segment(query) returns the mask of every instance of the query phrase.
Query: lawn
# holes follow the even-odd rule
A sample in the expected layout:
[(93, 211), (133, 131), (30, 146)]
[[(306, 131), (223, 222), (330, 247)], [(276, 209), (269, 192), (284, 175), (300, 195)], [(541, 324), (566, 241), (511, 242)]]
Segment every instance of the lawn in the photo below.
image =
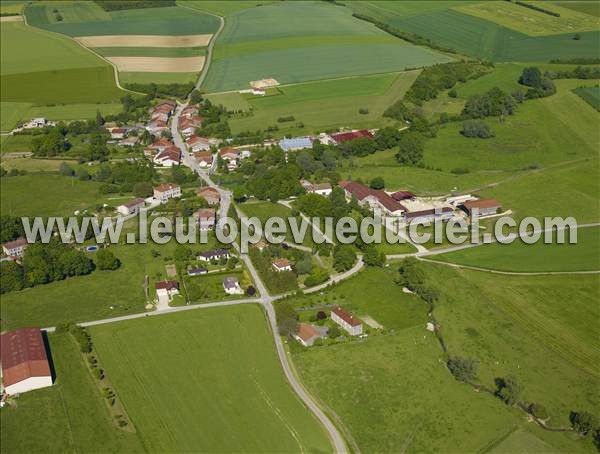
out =
[(71, 216), (75, 210), (81, 210), (106, 201), (106, 196), (101, 195), (99, 191), (100, 183), (89, 181), (82, 181), (72, 178), (49, 174), (30, 174), (25, 176), (5, 177), (1, 179), (1, 213), (16, 216)]
[[(433, 2), (356, 2), (348, 3), (348, 7), (383, 21), (394, 27), (404, 31), (412, 32), (430, 39), (439, 45), (452, 48), (461, 53), (497, 62), (518, 61), (528, 62), (537, 61), (548, 61), (554, 58), (597, 57), (600, 48), (599, 31), (581, 32), (581, 40), (573, 40), (573, 32), (544, 36), (529, 36), (494, 23), (453, 9), (465, 2)], [(525, 15), (530, 10), (523, 8)]]
[[(264, 129), (267, 125), (277, 125), (279, 129), (278, 134), (283, 135), (289, 133), (303, 134), (344, 127), (356, 128), (379, 127), (392, 122), (382, 117), (384, 110), (396, 100), (401, 98), (418, 76), (418, 71), (403, 72), (302, 83), (281, 87), (273, 96), (241, 98), (243, 95), (237, 94), (253, 112), (251, 116), (241, 115), (229, 121), (233, 132)], [(247, 111), (242, 102), (235, 103), (234, 94), (223, 94), (208, 98), (217, 101), (232, 102), (234, 110), (236, 106)], [(290, 122), (289, 126), (277, 122), (277, 118), (292, 115), (297, 122)], [(364, 114), (359, 113), (359, 109), (368, 109), (368, 113)], [(300, 122), (305, 126), (300, 129), (295, 125)]]
[[(419, 67), (452, 60), (446, 56), (425, 48), (418, 47), (393, 37), (365, 22), (352, 17), (349, 10), (336, 6), (317, 3), (284, 2), (235, 12), (229, 16), (224, 29), (217, 39), (214, 60), (206, 79), (205, 88), (211, 93), (248, 87), (249, 81), (271, 76), (283, 84), (355, 75), (360, 75), (399, 71), (411, 67)], [(306, 64), (308, 58), (311, 64)]]
[(145, 447), (152, 452), (214, 451), (284, 452), (329, 451), (330, 447), (325, 432), (293, 393), (282, 373), (262, 309), (254, 304), (224, 308), (206, 309), (94, 327), (90, 330), (99, 356)]
[(75, 2), (61, 3), (58, 9), (64, 20), (56, 23), (52, 10), (56, 7), (56, 3), (49, 2), (44, 4), (28, 5), (25, 11), (28, 21), (32, 25), (37, 27), (71, 36), (128, 35), (186, 35), (214, 33), (218, 29), (219, 23), (218, 18), (193, 9), (178, 7), (130, 9), (118, 11), (105, 12), (93, 2)]
[(192, 303), (201, 303), (231, 299), (233, 300), (243, 298), (245, 295), (227, 295), (223, 289), (223, 280), (227, 277), (235, 277), (239, 280), (241, 287), (245, 290), (252, 282), (248, 274), (240, 270), (233, 270), (192, 277), (185, 276), (187, 296)]
[(449, 351), (452, 355), (475, 358), (479, 361), (479, 382), (494, 388), (494, 379), (512, 374), (517, 376), (524, 388), (523, 400), (541, 404), (548, 409), (553, 426), (568, 426), (569, 412), (575, 409), (598, 409), (600, 382), (600, 347), (597, 342), (600, 313), (596, 296), (599, 290), (598, 276), (507, 276), (478, 271), (460, 270), (441, 265), (426, 263), (421, 265), (426, 274), (429, 284), (438, 289), (441, 298), (436, 304), (435, 315)]
[(574, 93), (581, 97), (585, 101), (598, 111), (600, 111), (600, 86), (595, 86), (593, 87), (582, 87), (574, 89)]
[(509, 245), (497, 243), (434, 256), (434, 260), (503, 271), (527, 272), (566, 271), (595, 271), (600, 270), (600, 261), (598, 254), (600, 247), (600, 228), (582, 228), (577, 230), (577, 244), (546, 244), (541, 241), (530, 245), (517, 240)]
[(32, 106), (26, 113), (26, 118), (44, 117), (50, 120), (87, 120), (94, 119), (98, 111), (104, 116), (117, 114), (121, 112), (123, 108), (121, 103), (99, 103), (95, 104), (70, 104), (46, 106)]
[(555, 5), (547, 5), (546, 9), (561, 15), (556, 17), (542, 12), (526, 8), (520, 5), (499, 1), (487, 1), (461, 6), (455, 9), (461, 12), (494, 22), (500, 25), (531, 36), (540, 36), (556, 34), (598, 30), (600, 23), (597, 17)]
[[(97, 452), (100, 446), (104, 452), (145, 452), (137, 434), (118, 429), (111, 419), (109, 412), (73, 338), (67, 334), (50, 334), (49, 339), (50, 350), (56, 373), (56, 383), (51, 387), (22, 394), (16, 401), (16, 407), (7, 407), (2, 409), (1, 425), (3, 450), (7, 452)], [(35, 430), (22, 430), (26, 427), (35, 427)]]

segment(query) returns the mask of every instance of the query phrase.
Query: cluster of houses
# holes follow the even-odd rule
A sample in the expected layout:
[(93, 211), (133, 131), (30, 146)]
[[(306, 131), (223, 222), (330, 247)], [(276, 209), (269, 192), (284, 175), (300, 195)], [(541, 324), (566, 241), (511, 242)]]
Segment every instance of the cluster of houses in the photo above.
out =
[[(352, 314), (339, 306), (335, 306), (331, 311), (330, 316), (331, 320), (343, 329), (348, 335), (355, 336), (362, 335), (363, 331), (362, 321)], [(299, 323), (297, 332), (294, 334), (294, 338), (305, 347), (312, 346), (317, 339), (327, 337), (327, 328), (304, 323)]]
[(54, 121), (50, 121), (45, 118), (39, 117), (41, 118), (34, 118), (25, 123), (19, 127), (18, 127), (11, 131), (11, 134), (17, 133), (22, 131), (26, 129), (32, 129), (43, 128), (49, 126), (54, 126), (58, 123)]

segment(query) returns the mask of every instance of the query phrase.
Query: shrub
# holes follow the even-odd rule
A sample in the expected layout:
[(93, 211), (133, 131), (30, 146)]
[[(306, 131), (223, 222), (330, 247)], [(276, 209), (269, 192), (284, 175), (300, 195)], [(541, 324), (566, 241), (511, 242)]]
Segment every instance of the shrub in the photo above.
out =
[(359, 108), (358, 112), (360, 113), (358, 114), (365, 115), (369, 113), (369, 109), (367, 108)]
[(531, 403), (527, 408), (528, 412), (537, 418), (543, 420), (547, 419), (549, 416), (548, 412), (544, 406), (540, 404)]
[(467, 382), (475, 379), (477, 374), (478, 364), (476, 360), (469, 358), (454, 357), (449, 359), (447, 363), (448, 368), (454, 377), (458, 380), (463, 382)]
[(462, 135), (469, 138), (490, 138), (495, 136), (494, 132), (486, 122), (482, 120), (468, 120), (463, 123), (463, 126), (461, 132)]
[(597, 420), (595, 416), (587, 411), (581, 412), (571, 412), (569, 418), (573, 429), (580, 434), (586, 436), (597, 424)]

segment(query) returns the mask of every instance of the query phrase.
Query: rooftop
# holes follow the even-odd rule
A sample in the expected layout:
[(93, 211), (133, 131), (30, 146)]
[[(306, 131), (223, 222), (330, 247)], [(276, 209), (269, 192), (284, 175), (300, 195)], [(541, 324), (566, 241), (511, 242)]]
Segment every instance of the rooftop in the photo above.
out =
[(38, 328), (23, 328), (3, 333), (0, 337), (0, 362), (2, 366), (2, 380), (4, 386), (9, 386), (32, 377), (47, 376), (51, 375), (45, 346), (41, 330)]
[(347, 312), (339, 306), (337, 306), (331, 311), (351, 326), (358, 326), (362, 324), (362, 322), (358, 319), (348, 312)]

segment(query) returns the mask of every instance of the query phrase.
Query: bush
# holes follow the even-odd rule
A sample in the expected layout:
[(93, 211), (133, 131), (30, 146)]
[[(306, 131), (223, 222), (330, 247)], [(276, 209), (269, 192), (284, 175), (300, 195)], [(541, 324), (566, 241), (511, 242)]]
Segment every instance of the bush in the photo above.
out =
[(447, 363), (448, 368), (454, 377), (458, 380), (463, 382), (467, 382), (475, 379), (477, 375), (478, 363), (476, 360), (468, 358), (455, 357), (449, 359)]
[(102, 249), (96, 253), (96, 264), (100, 270), (117, 270), (120, 266), (120, 261), (112, 252), (107, 249)]
[(573, 429), (580, 434), (585, 436), (593, 429), (597, 426), (597, 420), (595, 416), (587, 411), (581, 412), (571, 412), (569, 418)]
[(531, 403), (528, 407), (527, 410), (528, 412), (537, 418), (541, 420), (546, 420), (549, 416), (548, 412), (544, 406), (540, 404)]
[(284, 116), (277, 118), (277, 122), (281, 122), (280, 123), (284, 122), (288, 122), (295, 121), (295, 117), (292, 115), (288, 115), (290, 116)]
[(367, 108), (359, 108), (358, 112), (360, 113), (358, 114), (365, 115), (369, 113), (369, 109)]
[(334, 339), (338, 338), (341, 334), (340, 328), (336, 325), (333, 325), (328, 331), (328, 337), (332, 339)]
[(466, 137), (473, 138), (490, 138), (495, 136), (494, 132), (486, 122), (482, 120), (468, 120), (463, 123), (461, 134)]

